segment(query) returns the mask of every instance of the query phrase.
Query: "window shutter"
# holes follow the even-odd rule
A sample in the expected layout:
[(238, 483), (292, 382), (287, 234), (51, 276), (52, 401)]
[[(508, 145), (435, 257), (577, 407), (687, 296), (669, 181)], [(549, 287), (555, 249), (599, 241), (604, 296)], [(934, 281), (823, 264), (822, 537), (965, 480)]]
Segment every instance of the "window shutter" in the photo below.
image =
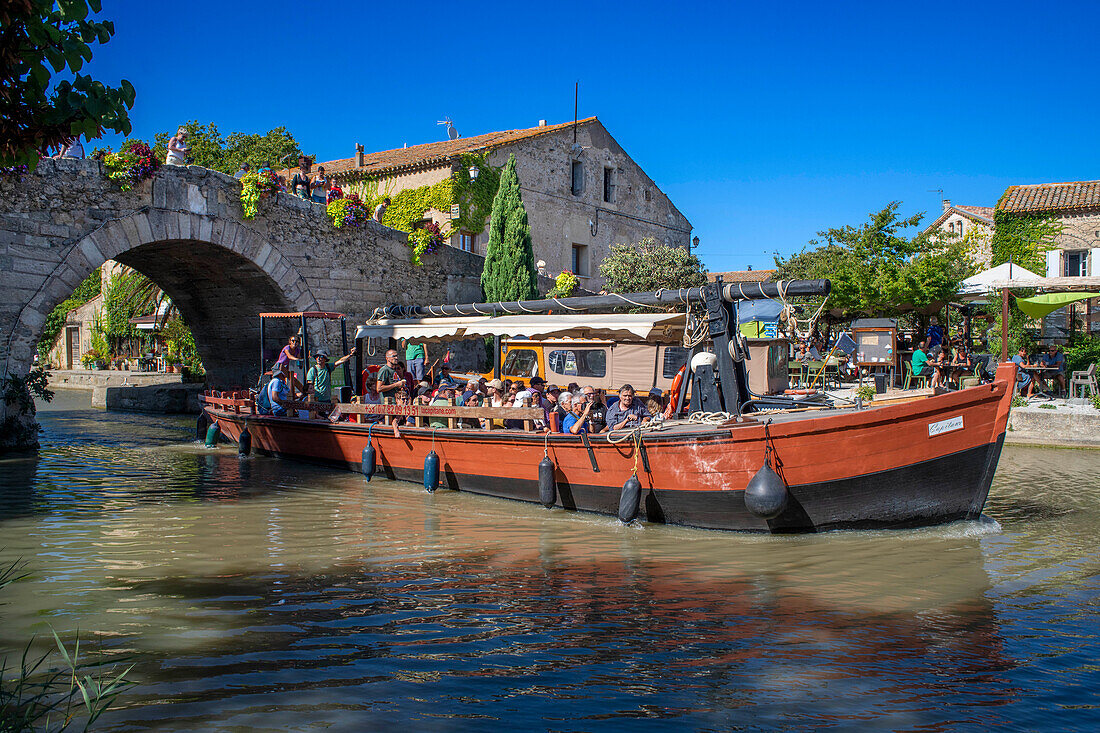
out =
[(1051, 250), (1046, 253), (1047, 264), (1046, 273), (1046, 277), (1059, 277), (1063, 276), (1062, 267), (1062, 250)]
[(1089, 261), (1089, 275), (1096, 277), (1100, 277), (1100, 248), (1093, 248), (1090, 250)]

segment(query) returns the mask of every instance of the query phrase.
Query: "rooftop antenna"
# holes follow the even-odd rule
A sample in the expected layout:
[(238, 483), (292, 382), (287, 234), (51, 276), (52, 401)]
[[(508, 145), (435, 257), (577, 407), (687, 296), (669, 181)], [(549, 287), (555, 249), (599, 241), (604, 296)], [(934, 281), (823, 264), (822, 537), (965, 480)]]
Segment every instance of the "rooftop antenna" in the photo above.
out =
[(578, 105), (579, 97), (579, 80), (575, 82), (574, 111), (573, 136), (573, 142), (576, 146), (577, 140)]
[(934, 192), (940, 194), (941, 203), (942, 203), (944, 199), (943, 194), (944, 192), (942, 188), (930, 190), (926, 191), (928, 192)]
[(445, 125), (447, 128), (448, 139), (453, 140), (457, 139), (462, 136), (453, 125), (452, 118), (446, 117), (441, 121), (437, 121), (437, 125)]

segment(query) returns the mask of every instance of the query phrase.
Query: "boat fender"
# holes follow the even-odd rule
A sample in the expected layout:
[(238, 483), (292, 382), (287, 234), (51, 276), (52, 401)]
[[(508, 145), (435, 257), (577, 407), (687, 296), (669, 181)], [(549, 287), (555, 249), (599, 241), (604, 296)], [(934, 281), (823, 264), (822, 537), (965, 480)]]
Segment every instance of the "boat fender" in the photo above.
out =
[(203, 440), (210, 422), (205, 410), (201, 410), (196, 422), (196, 427), (195, 440)]
[(624, 484), (621, 491), (618, 513), (619, 520), (624, 523), (629, 523), (637, 516), (640, 503), (641, 485), (636, 475), (632, 475)]
[(218, 441), (219, 435), (219, 430), (217, 422), (213, 422), (206, 431), (205, 442), (206, 447), (215, 447)]
[(538, 473), (539, 495), (540, 501), (547, 509), (555, 505), (557, 493), (555, 475), (555, 465), (549, 457), (545, 456), (538, 465)]
[(763, 519), (773, 519), (783, 512), (788, 500), (788, 489), (780, 476), (779, 476), (766, 461), (764, 466), (751, 478), (744, 492), (744, 502), (747, 509), (754, 515)]
[(361, 471), (369, 483), (376, 469), (376, 451), (372, 443), (372, 437), (371, 432), (373, 424), (368, 427), (368, 444), (363, 448), (361, 456)]
[(425, 489), (429, 492), (433, 492), (438, 488), (439, 482), (439, 456), (433, 449), (425, 456), (423, 477)]
[(246, 423), (238, 439), (238, 452), (239, 456), (246, 457), (250, 455), (252, 442), (252, 437), (247, 425)]

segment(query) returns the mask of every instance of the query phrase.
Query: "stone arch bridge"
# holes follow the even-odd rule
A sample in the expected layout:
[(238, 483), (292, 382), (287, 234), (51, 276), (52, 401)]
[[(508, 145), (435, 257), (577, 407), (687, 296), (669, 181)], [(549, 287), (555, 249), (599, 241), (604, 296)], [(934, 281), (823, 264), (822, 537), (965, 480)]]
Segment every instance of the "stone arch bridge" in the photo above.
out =
[(284, 194), (260, 202), (259, 214), (252, 220), (243, 219), (238, 180), (198, 166), (162, 168), (154, 177), (125, 193), (107, 179), (100, 163), (93, 160), (43, 160), (37, 171), (21, 178), (0, 176), (0, 376), (27, 373), (47, 316), (92, 271), (110, 258), (144, 273), (167, 293), (191, 327), (212, 384), (244, 384), (255, 380), (259, 311), (336, 310), (358, 320), (385, 303), (479, 301), (482, 258), (448, 247), (426, 258), (423, 267), (412, 266), (405, 234), (371, 222), (364, 229), (334, 229), (321, 206)]

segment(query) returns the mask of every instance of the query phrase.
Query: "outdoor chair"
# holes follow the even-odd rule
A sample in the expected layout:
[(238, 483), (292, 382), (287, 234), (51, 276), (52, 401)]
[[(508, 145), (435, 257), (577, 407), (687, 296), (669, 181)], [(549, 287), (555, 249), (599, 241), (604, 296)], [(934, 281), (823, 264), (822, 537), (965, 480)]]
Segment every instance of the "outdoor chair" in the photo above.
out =
[(981, 372), (983, 365), (980, 361), (974, 365), (975, 367), (972, 375), (964, 376), (959, 379), (959, 389), (965, 389), (969, 387), (977, 386), (981, 384), (982, 377)]
[[(1096, 377), (1096, 364), (1094, 361), (1086, 371), (1073, 371), (1069, 386), (1069, 392), (1071, 397), (1078, 397), (1078, 387), (1081, 388), (1081, 397), (1086, 398), (1100, 393), (1100, 389), (1098, 389)], [(1088, 392), (1086, 395), (1086, 388)]]
[(929, 381), (929, 377), (922, 375), (914, 375), (912, 369), (912, 365), (911, 361), (907, 360), (904, 362), (906, 370), (906, 376), (904, 385), (904, 389), (907, 390), (911, 389), (911, 384), (913, 381), (917, 381), (919, 387), (927, 388)]

